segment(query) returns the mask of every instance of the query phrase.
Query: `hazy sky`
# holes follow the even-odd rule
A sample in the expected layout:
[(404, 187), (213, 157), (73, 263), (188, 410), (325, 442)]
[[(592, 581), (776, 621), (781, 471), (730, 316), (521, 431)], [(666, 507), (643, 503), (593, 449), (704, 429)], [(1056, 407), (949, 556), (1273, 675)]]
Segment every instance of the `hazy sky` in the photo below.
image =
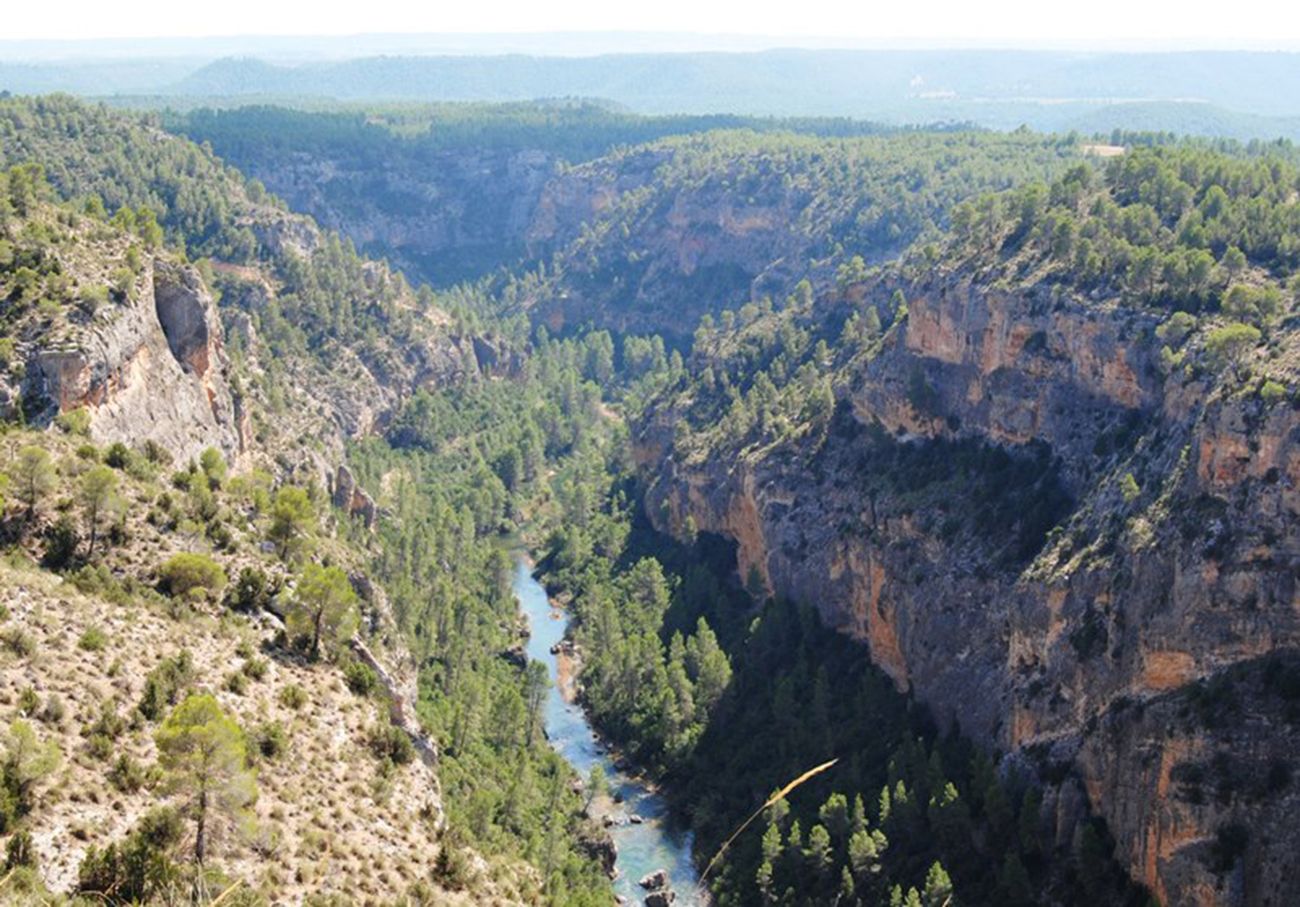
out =
[(261, 35), (341, 35), (363, 33), (440, 33), (574, 31), (658, 31), (799, 37), (830, 36), (832, 42), (919, 39), (939, 44), (1088, 46), (1223, 47), (1300, 48), (1300, 6), (1288, 0), (1177, 0), (1088, 0), (1079, 4), (1044, 0), (747, 0), (473, 0), (222, 0), (214, 3), (191, 0), (56, 0), (52, 3), (16, 2), (7, 5), (1, 39), (69, 39), (135, 37)]

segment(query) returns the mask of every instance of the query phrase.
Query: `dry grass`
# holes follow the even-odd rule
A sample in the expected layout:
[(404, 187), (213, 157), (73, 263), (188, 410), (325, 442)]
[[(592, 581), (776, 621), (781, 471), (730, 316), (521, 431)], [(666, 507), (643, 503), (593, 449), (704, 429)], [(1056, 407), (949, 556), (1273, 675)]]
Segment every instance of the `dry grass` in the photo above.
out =
[[(106, 759), (92, 753), (82, 730), (97, 719), (105, 703), (116, 703), (120, 714), (132, 717), (147, 675), (160, 660), (188, 649), (193, 656), (197, 687), (213, 693), (246, 729), (277, 720), (287, 730), (288, 749), (274, 760), (258, 762), (257, 832), (246, 838), (228, 837), (219, 843), (219, 862), (235, 876), (270, 895), (274, 904), (295, 904), (313, 893), (350, 895), (360, 901), (388, 902), (404, 894), (414, 880), (428, 878), (438, 851), (430, 815), (437, 788), (431, 770), (419, 762), (395, 770), (379, 785), (380, 766), (365, 744), (367, 730), (384, 715), (384, 703), (348, 693), (333, 667), (268, 656), (264, 679), (249, 681), (243, 696), (224, 689), (224, 679), (246, 660), (235, 652), (271, 632), (242, 618), (202, 616), (179, 620), (147, 605), (119, 606), (82, 594), (56, 576), (36, 569), (0, 563), (0, 589), (10, 614), (6, 626), (24, 628), (33, 646), (25, 658), (6, 651), (0, 658), (0, 717), (16, 718), (20, 695), (30, 687), (43, 705), (53, 696), (63, 702), (62, 720), (33, 719), (42, 738), (57, 740), (66, 758), (54, 778), (42, 786), (31, 820), (42, 876), (53, 891), (68, 891), (87, 848), (119, 839), (160, 797), (146, 786), (135, 792), (120, 792), (109, 781), (110, 768), (122, 753), (145, 767), (154, 765), (153, 725), (138, 719), (124, 730)], [(91, 626), (102, 629), (109, 641), (101, 651), (88, 651), (77, 642)], [(295, 710), (281, 703), (280, 690), (293, 683), (307, 692), (307, 703)], [(470, 902), (447, 892), (447, 903)]]

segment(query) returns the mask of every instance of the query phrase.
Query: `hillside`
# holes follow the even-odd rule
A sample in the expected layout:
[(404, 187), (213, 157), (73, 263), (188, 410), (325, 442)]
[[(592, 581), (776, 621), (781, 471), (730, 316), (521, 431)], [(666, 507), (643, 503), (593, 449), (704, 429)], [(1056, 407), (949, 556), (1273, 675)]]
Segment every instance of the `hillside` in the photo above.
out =
[[(7, 721), (0, 808), (13, 885), (133, 896), (283, 902), (609, 904), (617, 822), (661, 829), (602, 793), (600, 772), (580, 779), (548, 732), (547, 669), (527, 658), (514, 578), (533, 569), (571, 623), (553, 654), (584, 715), (580, 742), (666, 798), (701, 871), (716, 905), (1263, 905), (1284, 903), (1295, 877), (1296, 604), (1300, 171), (1293, 147), (1117, 132), (1105, 146), (1068, 137), (947, 130), (839, 134), (826, 123), (777, 128), (687, 118), (655, 123), (577, 104), (476, 110), (389, 106), (358, 115), (255, 109), (177, 118), (215, 137), (215, 152), (163, 129), (158, 118), (52, 98), (0, 100), (0, 411), (2, 583), (15, 590), (0, 640)], [(218, 751), (220, 836), (207, 837), (182, 755), (196, 715)], [(448, 262), (469, 280), (433, 290), (415, 277)]]
[(500, 292), (506, 306), (522, 306), (554, 331), (590, 324), (623, 332), (657, 332), (683, 342), (701, 316), (766, 296), (781, 298), (843, 248), (874, 262), (894, 256), (918, 237), (944, 223), (949, 207), (962, 197), (1057, 173), (1080, 153), (1073, 143), (1025, 135), (1004, 136), (956, 131), (913, 133), (836, 120), (737, 121), (719, 117), (637, 118), (586, 107), (558, 110), (517, 105), (498, 108), (394, 108), (363, 123), (358, 115), (314, 114), (260, 108), (192, 114), (175, 124), (285, 197), (348, 234), (360, 246), (388, 256), (413, 277), (443, 283), (481, 277), (506, 264), (524, 279)]
[(445, 286), (537, 257), (526, 241), (545, 185), (571, 165), (601, 157), (620, 147), (638, 145), (668, 136), (730, 128), (834, 136), (869, 135), (889, 131), (873, 123), (840, 119), (773, 119), (730, 115), (645, 117), (593, 102), (557, 101), (513, 104), (398, 104), (346, 108), (341, 112), (299, 111), (283, 107), (240, 107), (224, 110), (201, 109), (164, 118), (168, 128), (211, 146), (226, 161), (261, 181), (296, 209), (349, 236), (364, 251), (386, 257), (413, 278)]
[(689, 383), (655, 403), (636, 429), (650, 517), (676, 535), (717, 532), (736, 542), (739, 574), (757, 590), (814, 606), (828, 624), (862, 643), (895, 684), (929, 705), (941, 727), (952, 722), (1046, 783), (1040, 833), (1068, 848), (1081, 801), (1105, 817), (1122, 863), (1165, 904), (1279, 903), (1292, 877), (1294, 788), (1287, 765), (1294, 746), (1296, 468), (1295, 373), (1296, 169), (1290, 157), (1232, 158), (1187, 148), (1131, 151), (1099, 172), (1086, 166), (1053, 183), (959, 206), (947, 241), (874, 273), (847, 267), (837, 283), (767, 313), (752, 308), (697, 336)]
[[(342, 464), (350, 443), (388, 423), (413, 396), (476, 384), (519, 363), (501, 335), (455, 333), (456, 318), (380, 263), (360, 259), (348, 244), (274, 203), (197, 147), (128, 117), (55, 99), (3, 102), (6, 171), (0, 181), (0, 365), (3, 369), (4, 457), (0, 513), (8, 628), (3, 676), (8, 698), (4, 822), (9, 858), (6, 895), (115, 902), (171, 902), (182, 890), (225, 903), (510, 903), (548, 897), (576, 904), (604, 882), (570, 772), (532, 732), (499, 756), (476, 762), (475, 786), (519, 779), (521, 764), (540, 786), (514, 795), (526, 813), (505, 830), (462, 822), (468, 793), (457, 783), (444, 800), (442, 778), (465, 754), (445, 756), (424, 725), (429, 704), (405, 597), (417, 565), (386, 565), (375, 535), (380, 509)], [(205, 835), (182, 782), (195, 780), (175, 748), (190, 715), (210, 714), (200, 733), (215, 733), (231, 775)], [(494, 698), (522, 702), (524, 671), (497, 658), (518, 630), (508, 623), (462, 643), (461, 679), (490, 678)], [(482, 608), (492, 597), (495, 544), (487, 527), (460, 543), (452, 603)], [(304, 799), (305, 778), (339, 779), (316, 800)], [(544, 857), (570, 877), (557, 883), (526, 862)], [(403, 528), (412, 543), (430, 529), (421, 522)], [(484, 732), (474, 728), (456, 739), (479, 746)], [(213, 255), (191, 263), (184, 248)]]

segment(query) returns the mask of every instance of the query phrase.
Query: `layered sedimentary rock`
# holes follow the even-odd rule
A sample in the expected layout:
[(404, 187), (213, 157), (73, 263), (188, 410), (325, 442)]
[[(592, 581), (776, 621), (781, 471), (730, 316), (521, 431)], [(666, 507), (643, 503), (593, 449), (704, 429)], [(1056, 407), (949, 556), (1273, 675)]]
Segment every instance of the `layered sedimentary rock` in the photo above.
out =
[[(1058, 843), (1068, 844), (1084, 811), (1075, 792), (1080, 784), (1091, 809), (1106, 819), (1131, 874), (1169, 904), (1281, 904), (1294, 880), (1300, 786), (1289, 777), (1300, 715), (1300, 597), (1300, 417), (1286, 401), (1268, 405), (1250, 390), (1199, 378), (1161, 376), (1150, 316), (1032, 288), (1003, 292), (951, 275), (903, 286), (909, 313), (887, 336), (882, 352), (843, 381), (836, 415), (825, 432), (723, 457), (682, 458), (672, 455), (672, 411), (654, 413), (638, 430), (638, 455), (649, 484), (647, 510), (663, 529), (716, 532), (735, 540), (740, 575), (781, 597), (811, 602), (829, 624), (864, 642), (874, 662), (937, 714), (1047, 778), (1071, 777), (1048, 794)], [(870, 286), (867, 298), (886, 299), (895, 286)]]
[(91, 436), (98, 441), (154, 442), (183, 459), (197, 456), (205, 447), (216, 447), (229, 457), (237, 456), (247, 445), (229, 383), (229, 365), (222, 342), (219, 317), (211, 296), (194, 269), (161, 260), (149, 261), (132, 294), (56, 342), (33, 346), (28, 361), (26, 396), (47, 417), (84, 407), (89, 414)]

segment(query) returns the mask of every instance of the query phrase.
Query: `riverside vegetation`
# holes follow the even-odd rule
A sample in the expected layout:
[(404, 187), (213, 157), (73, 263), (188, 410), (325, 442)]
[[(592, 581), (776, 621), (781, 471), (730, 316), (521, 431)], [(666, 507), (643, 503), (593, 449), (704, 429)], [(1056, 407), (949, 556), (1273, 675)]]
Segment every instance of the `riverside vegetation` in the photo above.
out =
[[(1251, 850), (1253, 821), (1284, 843), (1287, 829), (1259, 804), (1291, 802), (1290, 772), (1275, 757), (1293, 726), (1296, 675), (1283, 634), (1239, 680), (1194, 675), (1140, 695), (1215, 728), (1232, 727), (1247, 689), (1286, 718), (1246, 764), (1216, 763), (1213, 745), (1178, 764), (1174, 788), (1201, 827), (1197, 847), (1150, 875), (1108, 817), (1111, 799), (1069, 794), (1090, 769), (1089, 741), (1142, 707), (1060, 718), (1056, 736), (1009, 737), (975, 722), (951, 687), (930, 696), (916, 638), (867, 614), (857, 629), (841, 613), (855, 592), (786, 579), (784, 558), (812, 567), (846, 540), (880, 546), (895, 583), (941, 599), (956, 588), (928, 584), (938, 558), (981, 583), (1037, 583), (1076, 557), (1123, 576), (1127, 551), (1164, 530), (1184, 465), (1157, 445), (1192, 449), (1182, 426), (1211, 422), (1196, 394), (1237, 407), (1258, 427), (1292, 409), (1300, 180), (1292, 148), (1120, 135), (1127, 152), (1106, 162), (1086, 159), (1075, 137), (908, 131), (842, 138), (843, 124), (786, 124), (803, 132), (711, 130), (714, 121), (645, 122), (586, 111), (578, 139), (528, 108), (418, 111), (407, 139), (347, 117), (256, 111), (193, 115), (178, 126), (228, 143), (271, 183), (293, 172), (281, 143), (250, 140), (252, 125), (288, 122), (287, 147), (403, 171), (429, 154), (479, 156), (477, 127), (554, 158), (523, 212), (500, 212), (454, 286), (415, 285), (153, 119), (55, 98), (0, 101), (0, 352), (3, 441), (6, 750), (0, 816), (8, 850), (5, 884), (17, 897), (141, 901), (609, 904), (601, 835), (579, 781), (540, 733), (546, 673), (520, 656), (509, 537), (523, 535), (552, 594), (571, 609), (582, 699), (597, 727), (657, 781), (693, 830), (701, 866), (770, 793), (815, 764), (840, 761), (775, 805), (729, 849), (708, 882), (717, 903), (904, 905), (1181, 902), (1184, 880), (1260, 904), (1276, 850)], [(921, 356), (961, 357), (926, 301), (973, 291), (1030, 299), (996, 393), (1013, 400), (1019, 368), (1053, 376), (1079, 336), (1114, 322), (1140, 362), (1097, 365), (1100, 380), (1186, 388), (1157, 437), (1106, 407), (1067, 443), (1041, 415), (987, 429)], [(1115, 661), (1124, 623), (1096, 597), (1053, 636), (1086, 673)], [(1218, 522), (1217, 563), (1251, 530), (1236, 505), (1204, 493), (1195, 505)], [(363, 196), (374, 251), (414, 262), (385, 228), (403, 200)], [(795, 528), (834, 535), (822, 548), (776, 535), (809, 497), (844, 508)], [(789, 495), (744, 511), (745, 493), (717, 508), (709, 496), (745, 474)], [(348, 185), (327, 187), (315, 213), (349, 233)], [(477, 190), (457, 172), (433, 175), (467, 198)], [(457, 250), (431, 244), (415, 276)], [(1294, 528), (1280, 504), (1271, 544)], [(844, 557), (835, 575), (872, 574)], [(942, 337), (912, 340), (934, 318)], [(304, 792), (302, 777), (335, 780)]]

